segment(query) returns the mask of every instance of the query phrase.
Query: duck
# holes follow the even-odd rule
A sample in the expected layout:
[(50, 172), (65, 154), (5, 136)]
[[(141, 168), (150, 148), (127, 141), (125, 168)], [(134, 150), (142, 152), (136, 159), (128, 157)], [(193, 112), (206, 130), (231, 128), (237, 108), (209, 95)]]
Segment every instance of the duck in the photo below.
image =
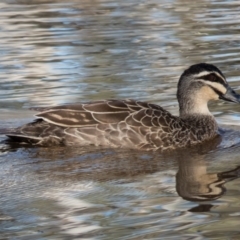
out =
[(208, 141), (219, 135), (218, 126), (216, 120), (209, 110), (208, 103), (211, 100), (222, 100), (236, 103), (240, 103), (240, 95), (231, 88), (222, 72), (214, 65), (206, 63), (199, 63), (191, 66), (184, 71), (179, 79), (177, 87), (177, 98), (179, 105), (179, 116), (175, 116), (160, 106), (155, 104), (130, 99), (120, 100), (112, 99), (81, 103), (68, 104), (59, 106), (47, 107), (38, 107), (32, 109), (38, 112), (34, 121), (19, 127), (10, 129), (4, 132), (11, 142), (28, 144), (38, 146), (54, 146), (56, 145), (77, 147), (82, 146), (98, 146), (106, 148), (125, 148), (151, 151), (162, 151), (188, 147)]

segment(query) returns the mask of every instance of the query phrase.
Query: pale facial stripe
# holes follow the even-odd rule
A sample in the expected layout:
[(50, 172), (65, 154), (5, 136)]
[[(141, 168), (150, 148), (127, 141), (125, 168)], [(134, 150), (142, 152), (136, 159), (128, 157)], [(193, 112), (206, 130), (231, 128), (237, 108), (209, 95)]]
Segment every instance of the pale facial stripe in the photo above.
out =
[(201, 72), (197, 74), (194, 75), (194, 78), (198, 78), (208, 75), (212, 73), (216, 74), (218, 77), (222, 79), (224, 83), (227, 83), (225, 79), (217, 72), (213, 71), (214, 72), (204, 71), (202, 72)]
[(226, 87), (221, 84), (217, 82), (213, 82), (205, 80), (201, 80), (201, 78), (199, 81), (203, 82), (203, 83), (208, 85), (212, 87), (214, 89), (215, 89), (223, 94), (225, 94), (227, 91)]

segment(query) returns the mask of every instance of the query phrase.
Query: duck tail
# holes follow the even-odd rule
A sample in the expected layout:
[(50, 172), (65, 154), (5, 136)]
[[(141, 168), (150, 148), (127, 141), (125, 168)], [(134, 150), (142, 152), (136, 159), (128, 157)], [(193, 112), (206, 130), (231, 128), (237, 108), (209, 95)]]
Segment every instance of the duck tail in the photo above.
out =
[(12, 133), (17, 129), (13, 128), (0, 128), (0, 135), (6, 135)]

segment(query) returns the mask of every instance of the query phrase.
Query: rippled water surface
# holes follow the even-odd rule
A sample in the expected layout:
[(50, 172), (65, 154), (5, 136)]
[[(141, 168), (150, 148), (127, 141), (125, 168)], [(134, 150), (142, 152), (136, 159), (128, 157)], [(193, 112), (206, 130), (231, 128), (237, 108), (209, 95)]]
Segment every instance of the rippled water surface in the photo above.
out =
[[(240, 87), (240, 60), (239, 56), (240, 42), (240, 1), (190, 1), (138, 0), (122, 1), (100, 0), (91, 1), (15, 0), (2, 0), (0, 4), (0, 128), (19, 125), (32, 119), (32, 112), (27, 109), (33, 106), (45, 106), (110, 98), (130, 98), (157, 103), (165, 107), (174, 114), (178, 114), (178, 105), (175, 97), (176, 87), (179, 76), (185, 68), (194, 63), (207, 62), (215, 64), (223, 71), (231, 85), (238, 91)], [(208, 146), (167, 154), (121, 150), (89, 148), (68, 149), (64, 148), (10, 148), (4, 144), (0, 144), (0, 239), (239, 239), (240, 193), (240, 134), (235, 130), (225, 138), (221, 148), (216, 149), (214, 142)], [(240, 129), (240, 105), (219, 102), (211, 105), (211, 109), (220, 124), (226, 124), (228, 128)]]

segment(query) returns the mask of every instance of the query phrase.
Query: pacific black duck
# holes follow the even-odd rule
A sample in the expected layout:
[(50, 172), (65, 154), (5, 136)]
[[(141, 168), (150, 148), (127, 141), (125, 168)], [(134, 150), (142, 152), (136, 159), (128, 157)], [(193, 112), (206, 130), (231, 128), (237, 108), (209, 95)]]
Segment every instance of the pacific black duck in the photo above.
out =
[(218, 126), (214, 117), (209, 111), (208, 106), (209, 100), (216, 100), (221, 99), (227, 101), (240, 103), (240, 95), (235, 92), (231, 89), (222, 73), (216, 66), (204, 63), (200, 63), (189, 67), (181, 76), (178, 83), (177, 97), (179, 104), (179, 110), (180, 116), (174, 116), (170, 113), (158, 105), (132, 100), (108, 100), (79, 104), (73, 104), (44, 108), (35, 108), (39, 113), (36, 114), (37, 119), (35, 121), (14, 129), (10, 129), (5, 133), (9, 137), (11, 141), (23, 142), (35, 145), (43, 145), (48, 146), (55, 145), (78, 146), (90, 145), (119, 148), (117, 147), (148, 150), (162, 150), (180, 148), (197, 144), (213, 138), (218, 135)]

